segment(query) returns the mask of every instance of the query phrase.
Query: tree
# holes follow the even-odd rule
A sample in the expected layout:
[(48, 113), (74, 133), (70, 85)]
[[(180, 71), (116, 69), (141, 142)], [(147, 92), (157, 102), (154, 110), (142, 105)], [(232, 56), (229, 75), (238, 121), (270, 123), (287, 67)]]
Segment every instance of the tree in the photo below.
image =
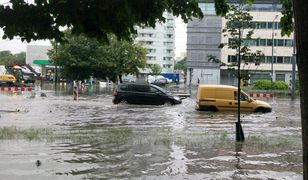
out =
[[(279, 0), (283, 4), (283, 8), (282, 12), (283, 16), (280, 20), (280, 23), (282, 27), (281, 35), (290, 35), (293, 31), (295, 26), (296, 44), (296, 61), (298, 69), (300, 88), (300, 101), (301, 115), (302, 133), (303, 155), (303, 179), (308, 179), (308, 113), (307, 109), (308, 103), (308, 96), (305, 95), (308, 93), (308, 56), (308, 21), (305, 19), (308, 15), (308, 0)], [(223, 16), (229, 11), (229, 6), (226, 0), (215, 0), (216, 14)], [(243, 0), (247, 2), (251, 3), (255, 0)], [(294, 17), (294, 24), (293, 21), (293, 15)]]
[(227, 66), (229, 70), (233, 72), (235, 77), (237, 77), (238, 81), (238, 87), (237, 100), (238, 108), (237, 106), (238, 114), (238, 120), (236, 123), (236, 141), (244, 141), (245, 139), (241, 124), (240, 116), (240, 112), (241, 106), (240, 107), (241, 97), (241, 81), (247, 79), (248, 75), (248, 71), (250, 66), (249, 64), (260, 65), (261, 58), (264, 57), (263, 53), (260, 51), (252, 52), (250, 48), (248, 43), (251, 38), (253, 34), (253, 30), (256, 24), (252, 22), (253, 18), (249, 13), (249, 7), (240, 4), (236, 6), (232, 5), (228, 7), (229, 12), (225, 14), (226, 26), (223, 30), (224, 36), (230, 37), (228, 43), (223, 43), (218, 47), (222, 48), (227, 45), (229, 49), (233, 49), (236, 54), (236, 60), (232, 62), (228, 63), (224, 63), (220, 60), (213, 56), (209, 56), (209, 61), (219, 62), (222, 66)]
[(161, 66), (157, 64), (148, 64), (148, 65), (150, 72), (151, 75), (160, 75), (162, 71), (162, 70)]
[(52, 39), (61, 40), (64, 35), (62, 29), (65, 27), (71, 28), (73, 34), (85, 34), (90, 37), (106, 40), (108, 39), (108, 34), (111, 33), (122, 39), (130, 39), (132, 34), (136, 34), (135, 26), (146, 26), (155, 27), (157, 20), (162, 22), (166, 21), (163, 15), (164, 12), (170, 12), (176, 16), (181, 16), (186, 23), (192, 16), (198, 17), (202, 17), (202, 12), (198, 7), (198, 0), (159, 0), (161, 1), (153, 0), (129, 0), (113, 1), (91, 0), (36, 0), (30, 2), (22, 0), (9, 0), (9, 3), (0, 5), (0, 27), (4, 29), (4, 34), (3, 38), (7, 38), (11, 39), (15, 36), (20, 36), (22, 41), (28, 41), (39, 39)]
[(186, 72), (187, 68), (187, 66), (186, 61), (187, 57), (185, 57), (179, 61), (175, 64), (174, 69), (179, 70)]
[(16, 63), (19, 64), (25, 64), (26, 62), (26, 53), (24, 52), (19, 53), (15, 54), (12, 54), (11, 51), (0, 51), (0, 64), (3, 65), (7, 65)]
[(118, 41), (115, 37), (110, 35), (108, 40), (110, 44), (100, 42), (95, 39), (86, 37), (81, 35), (77, 36), (72, 34), (68, 30), (65, 34), (63, 43), (59, 45), (52, 41), (53, 48), (48, 54), (55, 65), (61, 66), (61, 73), (67, 78), (73, 80), (80, 80), (87, 79), (91, 76), (98, 78), (105, 79), (107, 78), (116, 82), (117, 76), (121, 77), (122, 74), (135, 74), (139, 73), (139, 68), (144, 68), (146, 64), (145, 56), (146, 54), (146, 50), (140, 46), (127, 41)]

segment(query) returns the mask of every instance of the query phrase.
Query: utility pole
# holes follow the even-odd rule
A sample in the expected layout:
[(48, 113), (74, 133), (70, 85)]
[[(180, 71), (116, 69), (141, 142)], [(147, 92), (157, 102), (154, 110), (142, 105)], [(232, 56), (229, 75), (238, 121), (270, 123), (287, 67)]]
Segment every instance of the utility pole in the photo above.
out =
[(243, 142), (241, 141), (245, 141), (244, 133), (241, 125), (240, 114), (240, 104), (241, 86), (241, 72), (240, 68), (241, 64), (241, 30), (240, 28), (238, 29), (239, 33), (239, 40), (238, 55), (238, 65), (237, 70), (238, 70), (237, 74), (238, 78), (238, 86), (237, 103), (238, 117), (238, 121), (236, 123), (236, 141)]
[(274, 33), (275, 21), (278, 17), (278, 15), (276, 15), (272, 22), (272, 51), (271, 66), (271, 82), (275, 81), (274, 80), (274, 71), (273, 67), (274, 59)]
[(292, 64), (292, 85), (291, 94), (292, 98), (295, 98), (296, 84), (296, 45), (295, 41), (296, 42), (295, 32), (294, 30), (293, 37), (293, 49)]
[[(57, 65), (55, 67), (55, 75), (54, 79), (55, 85), (54, 83), (55, 87), (55, 92), (57, 89), (58, 76), (58, 72)], [(55, 43), (55, 47), (56, 57), (57, 55), (57, 43), (55, 40), (56, 45)]]

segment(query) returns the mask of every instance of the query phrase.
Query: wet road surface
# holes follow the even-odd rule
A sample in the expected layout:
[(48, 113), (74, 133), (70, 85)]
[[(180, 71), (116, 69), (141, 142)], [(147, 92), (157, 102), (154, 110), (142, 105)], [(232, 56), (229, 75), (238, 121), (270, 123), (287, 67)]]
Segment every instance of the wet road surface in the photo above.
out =
[(194, 98), (184, 99), (182, 104), (173, 106), (144, 106), (123, 104), (113, 105), (111, 93), (98, 93), (83, 95), (77, 101), (73, 101), (72, 95), (51, 91), (45, 91), (47, 97), (34, 96), (29, 93), (19, 94), (0, 94), (1, 105), (0, 110), (0, 179), (293, 179), (302, 179), (302, 156), (299, 99), (293, 100), (289, 98), (281, 98), (265, 99), (273, 106), (273, 112), (265, 114), (247, 113), (242, 114), (242, 124), (246, 139), (244, 143), (235, 143), (235, 123), (237, 116), (235, 112), (219, 112), (215, 113), (194, 111)]

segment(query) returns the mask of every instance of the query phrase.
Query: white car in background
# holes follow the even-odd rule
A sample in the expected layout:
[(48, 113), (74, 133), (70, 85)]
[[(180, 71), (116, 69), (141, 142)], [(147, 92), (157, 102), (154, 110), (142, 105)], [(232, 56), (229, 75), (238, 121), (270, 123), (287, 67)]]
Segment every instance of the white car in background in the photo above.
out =
[(165, 76), (159, 75), (156, 76), (148, 75), (148, 83), (154, 83), (154, 82), (159, 80), (164, 79), (169, 83), (173, 82), (171, 81), (173, 80), (163, 77)]

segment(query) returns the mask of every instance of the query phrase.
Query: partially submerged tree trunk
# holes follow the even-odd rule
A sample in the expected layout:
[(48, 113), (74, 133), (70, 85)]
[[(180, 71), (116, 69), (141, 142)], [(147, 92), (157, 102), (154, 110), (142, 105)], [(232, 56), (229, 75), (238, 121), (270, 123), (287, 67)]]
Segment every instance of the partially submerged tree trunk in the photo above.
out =
[(300, 104), (301, 112), (302, 132), (303, 154), (303, 179), (308, 179), (308, 95), (307, 97), (308, 91), (308, 19), (307, 21), (308, 13), (308, 0), (293, 0), (293, 4), (295, 23), (296, 44), (297, 48), (297, 62), (300, 84)]
[(122, 80), (122, 75), (120, 75), (122, 74), (118, 75), (119, 81), (120, 83), (124, 82)]

